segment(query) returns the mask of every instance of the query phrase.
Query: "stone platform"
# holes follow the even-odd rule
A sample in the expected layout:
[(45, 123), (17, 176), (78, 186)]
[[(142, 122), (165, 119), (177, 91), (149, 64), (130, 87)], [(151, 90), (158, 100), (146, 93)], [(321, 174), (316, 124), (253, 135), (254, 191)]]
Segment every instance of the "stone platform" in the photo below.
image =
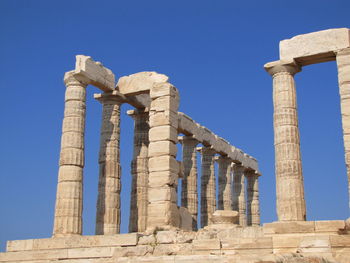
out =
[(79, 263), (84, 262), (198, 262), (264, 263), (273, 262), (283, 262), (278, 260), (284, 255), (296, 254), (323, 258), (333, 262), (350, 263), (350, 235), (347, 231), (343, 220), (332, 221), (277, 222), (265, 224), (261, 227), (241, 227), (237, 225), (211, 225), (196, 232), (176, 231), (155, 231), (149, 234), (143, 233), (136, 233), (112, 235), (77, 236), (11, 241), (7, 242), (7, 252), (0, 254), (0, 262), (26, 262), (30, 263), (65, 262)]

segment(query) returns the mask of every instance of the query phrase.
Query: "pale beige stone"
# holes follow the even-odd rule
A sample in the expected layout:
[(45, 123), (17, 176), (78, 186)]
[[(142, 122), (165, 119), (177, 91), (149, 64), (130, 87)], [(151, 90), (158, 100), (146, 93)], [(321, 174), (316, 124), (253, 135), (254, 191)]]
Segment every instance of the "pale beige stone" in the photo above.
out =
[(194, 220), (191, 213), (189, 212), (187, 208), (181, 207), (179, 207), (180, 221), (180, 227), (182, 230), (191, 231), (192, 231), (193, 227), (193, 220)]
[(118, 81), (117, 85), (117, 89), (123, 94), (128, 96), (132, 95), (136, 95), (142, 93), (149, 92), (156, 83), (164, 83), (168, 81), (169, 79), (166, 75), (157, 73), (158, 72), (139, 72), (141, 73), (137, 73), (127, 76), (121, 77)]
[(345, 221), (343, 220), (327, 220), (323, 221), (315, 221), (315, 231), (318, 232), (337, 232), (340, 230), (344, 230), (345, 228)]
[(79, 80), (85, 83), (93, 85), (99, 88), (104, 91), (111, 91), (115, 89), (115, 77), (111, 70), (105, 67), (99, 62), (93, 61), (91, 57), (82, 55), (76, 55), (76, 63), (74, 72), (74, 76)]
[(334, 51), (344, 49), (350, 47), (350, 32), (348, 28), (337, 28), (335, 29), (330, 29), (296, 36), (290, 39), (280, 41), (280, 59), (284, 60), (289, 59), (296, 59), (299, 64), (306, 65), (328, 61), (335, 60), (335, 56)]
[(148, 150), (148, 154), (150, 158), (157, 156), (159, 156), (170, 155), (175, 157), (177, 152), (177, 147), (175, 143), (171, 141), (158, 141), (150, 143)]
[(163, 125), (165, 126), (160, 126), (152, 127), (149, 132), (149, 138), (151, 142), (162, 141), (166, 140), (171, 141), (175, 143), (177, 142), (177, 129), (174, 128), (174, 127), (167, 125)]
[(244, 226), (248, 225), (247, 224), (246, 211), (246, 194), (245, 179), (244, 175), (245, 167), (235, 164), (233, 167), (233, 189), (232, 204), (232, 208), (233, 210), (238, 212), (239, 216), (239, 225)]
[(221, 210), (230, 210), (232, 209), (232, 205), (231, 180), (232, 182), (231, 175), (231, 165), (232, 161), (229, 157), (220, 156), (218, 159), (219, 169), (219, 173), (218, 177), (219, 181), (218, 187), (219, 185), (218, 198), (218, 209)]
[(211, 223), (214, 224), (226, 224), (224, 225), (238, 224), (239, 213), (237, 211), (223, 210), (217, 210), (212, 214), (211, 219)]
[(247, 225), (258, 226), (260, 225), (260, 209), (259, 194), (258, 179), (260, 175), (251, 171), (246, 173), (247, 185)]
[(294, 221), (290, 222), (279, 222), (267, 223), (263, 225), (263, 229), (265, 234), (276, 234), (297, 233), (313, 233), (315, 230), (315, 222), (313, 221)]
[(168, 244), (175, 243), (176, 241), (177, 233), (174, 231), (160, 231), (156, 233), (156, 240), (158, 244)]

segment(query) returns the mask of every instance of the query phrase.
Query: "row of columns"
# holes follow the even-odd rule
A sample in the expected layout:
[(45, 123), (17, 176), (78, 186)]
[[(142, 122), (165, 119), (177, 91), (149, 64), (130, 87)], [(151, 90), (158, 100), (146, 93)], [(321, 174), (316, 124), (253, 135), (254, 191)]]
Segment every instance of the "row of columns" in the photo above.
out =
[[(295, 74), (301, 71), (301, 67), (295, 62), (276, 61), (266, 64), (265, 68), (273, 79), (274, 130), (275, 162), (277, 209), (278, 221), (302, 221), (306, 220), (306, 210), (304, 192), (304, 183), (303, 179), (300, 146), (300, 139), (298, 123), (296, 91), (294, 77)], [(350, 197), (350, 48), (335, 52), (338, 70), (339, 92), (340, 94), (343, 134), (345, 153), (345, 160), (347, 171), (349, 194)]]
[[(173, 117), (177, 115), (178, 99), (178, 92), (173, 86), (167, 84), (151, 94), (152, 100), (150, 110), (145, 111), (140, 109), (127, 112), (134, 120), (134, 149), (131, 170), (132, 179), (130, 209), (129, 232), (142, 232), (152, 225), (156, 226), (179, 225), (174, 221), (177, 217), (176, 191), (178, 176), (178, 164), (176, 160), (177, 125)], [(84, 147), (86, 84), (75, 78), (73, 72), (67, 72), (64, 79), (66, 85), (65, 108), (63, 123), (54, 226), (53, 236), (82, 235), (82, 226)], [(239, 210), (241, 225), (260, 225), (260, 219), (257, 175), (252, 174), (248, 176), (249, 172), (239, 165), (233, 166), (233, 192), (231, 186), (231, 170), (232, 160), (224, 156), (218, 157), (219, 169), (219, 194), (218, 207), (216, 207), (215, 152), (211, 147), (204, 147), (200, 150), (202, 155), (201, 180), (201, 227), (209, 224), (211, 216), (216, 209), (225, 210)], [(120, 105), (125, 102), (121, 97), (108, 93), (103, 93), (98, 99), (103, 107), (100, 141), (98, 194), (96, 210), (96, 234), (101, 235), (115, 234), (120, 232), (121, 182), (120, 149)], [(197, 140), (190, 136), (184, 136), (182, 140), (184, 176), (182, 182), (181, 202), (183, 207), (187, 208), (193, 219), (193, 230), (197, 229), (198, 206), (197, 177)], [(245, 178), (246, 175), (248, 186), (247, 191), (248, 207), (246, 209)]]
[[(201, 206), (201, 227), (207, 226), (210, 222), (211, 217), (215, 210), (231, 210), (238, 211), (239, 215), (239, 224), (243, 226), (251, 225), (255, 226), (260, 224), (260, 216), (258, 178), (259, 175), (238, 164), (233, 164), (232, 160), (225, 156), (215, 157), (216, 153), (211, 147), (201, 147), (201, 196), (200, 200)], [(193, 218), (193, 230), (197, 229), (198, 206), (197, 177), (197, 145), (199, 142), (191, 136), (184, 136), (181, 141), (182, 145), (184, 171), (184, 175), (182, 181), (182, 206), (188, 209)], [(216, 191), (215, 164), (216, 158), (219, 166), (218, 187), (218, 202), (216, 202)], [(245, 177), (247, 181), (247, 187), (245, 181)]]

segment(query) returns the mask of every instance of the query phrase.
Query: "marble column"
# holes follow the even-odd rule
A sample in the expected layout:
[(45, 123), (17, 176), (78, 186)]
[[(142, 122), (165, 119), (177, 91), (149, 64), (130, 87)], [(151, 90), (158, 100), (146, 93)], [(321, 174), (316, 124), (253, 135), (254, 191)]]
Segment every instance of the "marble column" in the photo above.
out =
[(84, 156), (85, 111), (86, 107), (86, 88), (87, 84), (81, 82), (76, 79), (72, 71), (65, 73), (64, 80), (66, 86), (65, 99), (65, 106), (62, 130), (60, 158), (59, 165), (58, 183), (57, 188), (53, 236), (82, 235), (82, 214), (83, 192), (83, 178)]
[(146, 231), (148, 198), (147, 194), (148, 184), (148, 166), (149, 124), (149, 112), (142, 110), (132, 110), (127, 112), (134, 120), (134, 138), (133, 159), (131, 165), (132, 182), (131, 189), (130, 213), (129, 224), (129, 232), (141, 232)]
[(343, 131), (343, 137), (345, 152), (345, 160), (347, 172), (348, 183), (349, 205), (350, 208), (350, 48), (348, 48), (337, 52), (336, 57), (337, 64), (338, 70), (338, 75), (339, 89), (341, 104), (342, 123)]
[(246, 193), (245, 178), (244, 173), (245, 169), (242, 165), (237, 164), (233, 165), (233, 184), (232, 205), (232, 210), (237, 211), (238, 211), (239, 215), (239, 225), (244, 226), (248, 225), (247, 224), (246, 211)]
[(198, 201), (197, 182), (197, 153), (196, 148), (198, 141), (191, 136), (184, 136), (182, 139), (182, 150), (184, 171), (184, 175), (182, 180), (182, 184), (181, 203), (183, 207), (187, 208), (189, 212), (193, 218), (193, 223), (192, 230), (197, 230)]
[(100, 141), (99, 164), (99, 175), (98, 192), (96, 218), (96, 226), (95, 233), (98, 235), (116, 234), (120, 232), (120, 203), (121, 181), (120, 150), (120, 108), (122, 101), (120, 97), (112, 94), (105, 93), (98, 99), (103, 105)]
[(292, 62), (284, 65), (281, 61), (265, 64), (265, 68), (273, 78), (274, 125), (275, 162), (277, 202), (277, 212), (279, 221), (302, 221), (306, 220), (306, 211), (304, 195), (304, 184), (303, 180), (300, 147), (300, 140), (298, 124), (296, 92), (294, 78), (294, 74), (301, 70), (299, 66)]
[(232, 210), (232, 204), (231, 183), (231, 166), (232, 160), (229, 158), (224, 156), (220, 156), (218, 159), (219, 171), (219, 179), (218, 177), (219, 182), (218, 187), (219, 185), (218, 200), (218, 209), (221, 210)]
[(251, 171), (246, 174), (247, 184), (247, 225), (250, 226), (259, 226), (260, 224), (260, 212), (259, 193), (258, 180), (259, 174), (255, 173), (255, 171)]
[(202, 228), (206, 226), (210, 223), (210, 219), (212, 215), (216, 209), (216, 193), (215, 170), (215, 166), (214, 168), (215, 160), (215, 156), (216, 152), (210, 147), (203, 147), (201, 150), (202, 157), (201, 176), (201, 226)]

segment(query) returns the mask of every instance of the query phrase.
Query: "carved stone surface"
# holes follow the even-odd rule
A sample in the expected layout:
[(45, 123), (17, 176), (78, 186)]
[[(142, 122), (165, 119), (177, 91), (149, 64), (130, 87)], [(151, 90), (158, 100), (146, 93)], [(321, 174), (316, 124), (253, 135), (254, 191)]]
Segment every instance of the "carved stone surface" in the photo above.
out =
[(201, 151), (202, 156), (201, 179), (201, 227), (204, 227), (208, 225), (211, 216), (216, 209), (216, 193), (215, 170), (215, 166), (214, 168), (215, 158), (214, 160), (215, 151), (209, 147), (203, 147)]
[(274, 124), (275, 161), (276, 183), (277, 209), (278, 219), (281, 221), (295, 221), (306, 220), (306, 212), (304, 194), (304, 190), (301, 159), (300, 148), (300, 140), (298, 124), (296, 94), (294, 79), (293, 75), (301, 69), (294, 63), (283, 64), (282, 62), (273, 62), (265, 65), (265, 69), (272, 75), (273, 79)]
[(260, 208), (259, 195), (259, 191), (258, 182), (259, 174), (255, 174), (254, 172), (247, 173), (247, 177), (246, 175), (247, 181), (247, 225), (250, 226), (259, 226), (260, 224)]
[(219, 174), (218, 178), (219, 182), (218, 187), (219, 185), (218, 198), (218, 209), (221, 210), (230, 210), (232, 209), (232, 205), (231, 180), (232, 182), (231, 175), (231, 165), (232, 161), (230, 158), (221, 156), (218, 158), (219, 170)]
[(148, 147), (149, 141), (148, 134), (149, 136), (148, 112), (140, 110), (136, 111), (128, 111), (128, 113), (134, 120), (134, 145), (133, 158), (131, 166), (132, 179), (131, 194), (129, 227), (129, 232), (142, 232), (146, 230), (147, 222), (148, 190)]
[(60, 155), (58, 180), (55, 211), (53, 236), (57, 236), (82, 234), (82, 213), (83, 189), (84, 146), (85, 121), (86, 95), (86, 84), (79, 81), (73, 76), (73, 72), (67, 72), (64, 77), (64, 81), (66, 85), (65, 104), (64, 116), (62, 128), (61, 149)]
[(242, 227), (247, 225), (246, 210), (246, 189), (244, 172), (246, 168), (240, 165), (236, 164), (233, 167), (233, 187), (232, 204), (232, 208), (233, 210), (238, 212), (239, 216), (239, 223)]

